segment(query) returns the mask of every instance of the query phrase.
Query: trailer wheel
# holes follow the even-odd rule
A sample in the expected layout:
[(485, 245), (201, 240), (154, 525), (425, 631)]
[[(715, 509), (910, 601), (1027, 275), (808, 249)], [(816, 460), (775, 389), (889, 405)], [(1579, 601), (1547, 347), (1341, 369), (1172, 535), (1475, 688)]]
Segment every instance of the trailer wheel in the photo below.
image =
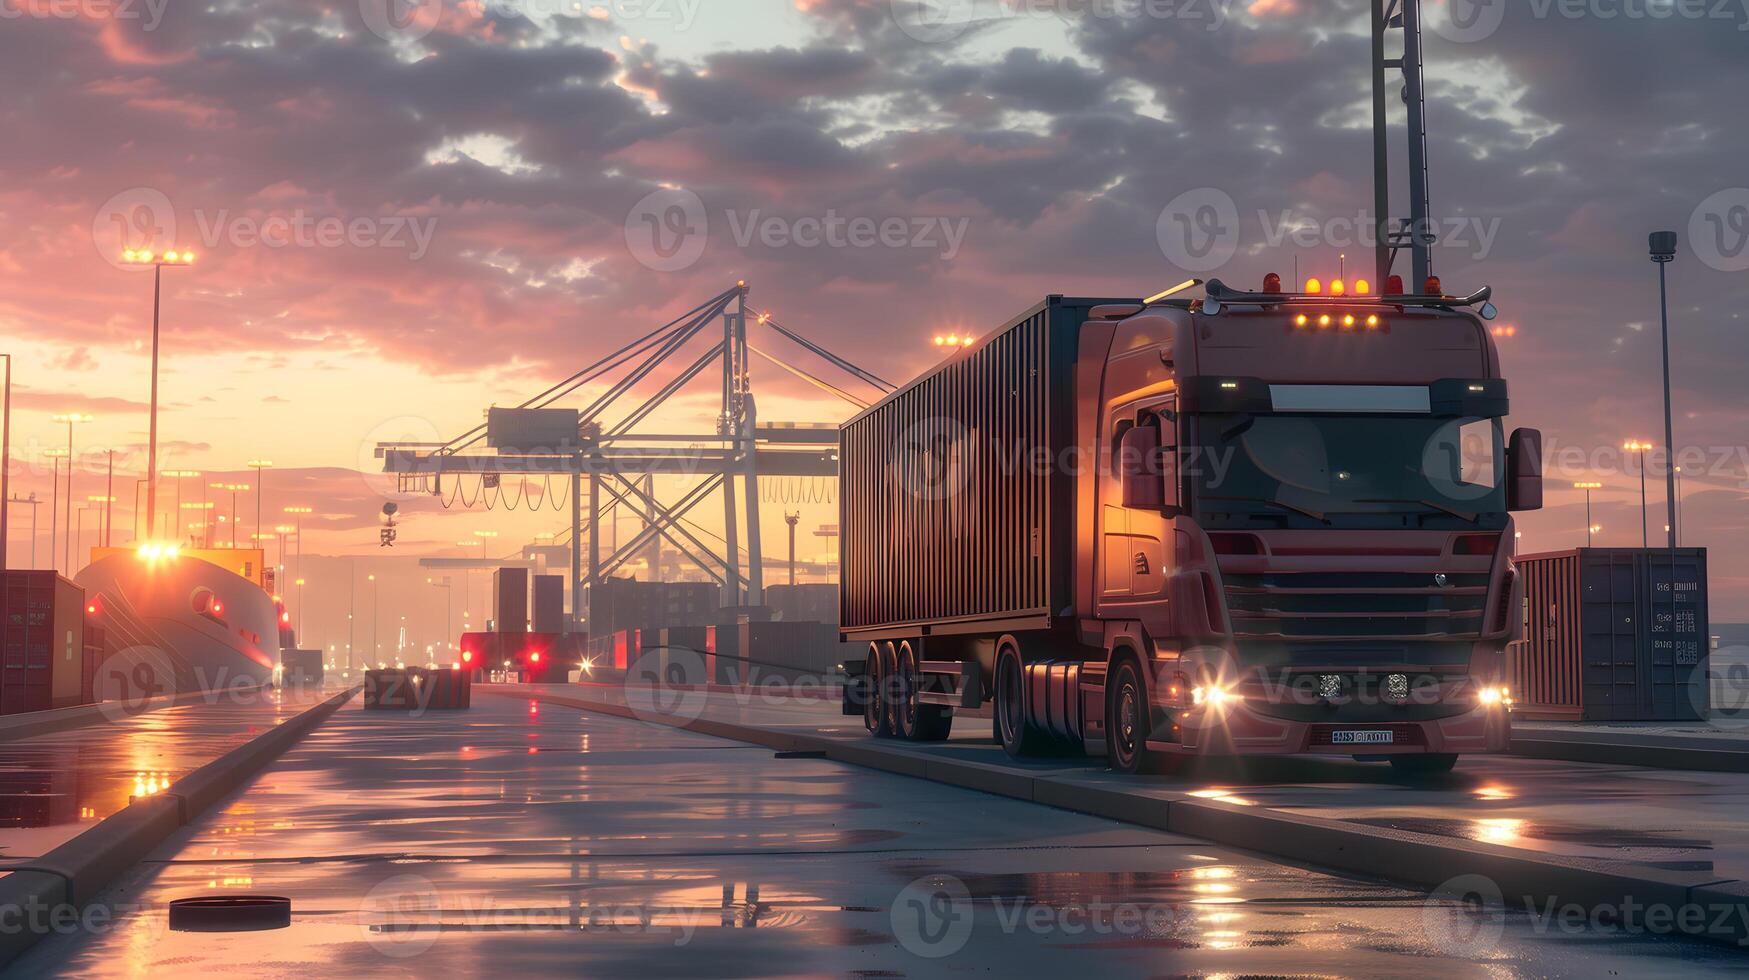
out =
[(885, 659), (878, 644), (871, 643), (865, 669), (866, 694), (864, 704), (864, 726), (871, 735), (878, 737), (890, 734), (889, 714), (886, 697), (887, 676), (884, 669)]
[(952, 721), (951, 709), (945, 706), (921, 703), (919, 697), (924, 684), (915, 648), (911, 642), (905, 641), (898, 646), (894, 691), (895, 732), (903, 738), (914, 741), (940, 741), (948, 738)]
[(1452, 772), (1459, 757), (1456, 753), (1424, 753), (1420, 754), (1392, 755), (1388, 758), (1395, 772), (1405, 775), (1422, 776), (1438, 775)]
[(998, 651), (993, 722), (995, 738), (1011, 758), (1020, 758), (1041, 754), (1048, 746), (1048, 738), (1028, 722), (1026, 680), (1019, 651), (1010, 645)]
[(1150, 751), (1146, 744), (1149, 733), (1149, 704), (1146, 689), (1134, 659), (1125, 656), (1116, 660), (1109, 677), (1106, 690), (1106, 739), (1108, 762), (1113, 770), (1130, 774), (1156, 772), (1164, 768), (1164, 760), (1159, 753)]

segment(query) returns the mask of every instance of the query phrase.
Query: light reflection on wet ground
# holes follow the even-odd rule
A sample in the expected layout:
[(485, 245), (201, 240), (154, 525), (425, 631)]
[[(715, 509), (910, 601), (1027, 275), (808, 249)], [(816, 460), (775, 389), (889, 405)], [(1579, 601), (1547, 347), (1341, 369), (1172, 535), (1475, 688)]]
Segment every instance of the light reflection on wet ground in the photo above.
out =
[[(1135, 788), (1164, 797), (1185, 794), (1399, 829), (1489, 842), (1554, 854), (1715, 873), (1724, 879), (1749, 877), (1749, 774), (1664, 770), (1500, 756), (1465, 756), (1450, 776), (1419, 780), (1400, 779), (1387, 764), (1356, 762), (1349, 758), (1301, 756), (1196, 766), (1170, 775), (1128, 778), (1105, 771), (1102, 760), (1070, 757), (1039, 760), (1022, 768), (1062, 773), (1073, 780)], [(812, 700), (712, 694), (707, 717), (860, 741), (866, 739), (858, 719), (841, 717), (835, 705)], [(1014, 765), (991, 739), (988, 718), (957, 718), (951, 742), (932, 746), (893, 744), (905, 750), (1007, 766)], [(617, 689), (593, 686), (587, 696), (618, 697)]]
[[(350, 707), (335, 715), (231, 804), (171, 842), (108, 900), (143, 904), (111, 931), (52, 939), (18, 964), (20, 970), (86, 976), (156, 973), (271, 976), (444, 975), (702, 977), (1007, 975), (1249, 975), (1487, 976), (1697, 972), (1735, 962), (1717, 949), (1653, 940), (1541, 937), (1514, 920), (1497, 942), (1466, 939), (1467, 912), (1409, 891), (1277, 865), (1199, 842), (946, 786), (812, 759), (778, 759), (768, 750), (628, 721), (477, 693), (472, 711), (407, 719)], [(225, 935), (166, 932), (162, 905), (175, 898), (230, 890), (289, 895), (295, 906), (290, 930)]]
[(181, 776), (277, 724), (310, 702), (304, 698), (288, 698), (283, 706), (276, 692), (239, 692), (211, 702), (203, 700), (149, 711), (131, 711), (118, 706), (111, 716), (99, 715), (85, 727), (0, 742), (0, 868), (46, 852), (126, 805), (131, 796), (156, 795)]

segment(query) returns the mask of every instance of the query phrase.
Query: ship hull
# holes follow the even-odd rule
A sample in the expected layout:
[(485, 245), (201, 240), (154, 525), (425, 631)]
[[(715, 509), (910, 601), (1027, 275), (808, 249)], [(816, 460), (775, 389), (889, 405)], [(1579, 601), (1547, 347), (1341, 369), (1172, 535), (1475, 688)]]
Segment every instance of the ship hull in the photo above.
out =
[(254, 582), (200, 558), (184, 555), (149, 559), (132, 553), (113, 553), (97, 560), (76, 575), (74, 580), (86, 590), (90, 616), (104, 632), (104, 656), (97, 669), (96, 685), (99, 698), (124, 700), (147, 694), (212, 691), (259, 687), (271, 682), (278, 647), (277, 614), (273, 599)]

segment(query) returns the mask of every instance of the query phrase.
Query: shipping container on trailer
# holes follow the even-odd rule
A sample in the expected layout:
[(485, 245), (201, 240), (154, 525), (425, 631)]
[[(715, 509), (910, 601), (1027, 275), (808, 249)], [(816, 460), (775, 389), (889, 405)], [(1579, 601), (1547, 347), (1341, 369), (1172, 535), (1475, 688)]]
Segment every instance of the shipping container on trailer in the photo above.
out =
[[(1336, 281), (1289, 293), (1274, 274), (1255, 293), (1193, 280), (1146, 300), (1049, 296), (854, 417), (840, 428), (840, 635), (862, 651), (846, 658), (843, 706), (877, 736), (928, 742), (947, 737), (955, 711), (991, 704), (995, 738), (1015, 757), (1075, 744), (1131, 772), (1179, 755), (1324, 753), (1381, 757), (1408, 773), (1447, 771), (1462, 753), (1504, 751), (1511, 731), (1504, 648), (1518, 627), (1519, 582), (1511, 566), (1512, 513), (1541, 507), (1540, 432), (1504, 429), (1509, 403), (1496, 347), (1483, 321), (1495, 315), (1486, 290), (1447, 296), (1434, 276), (1414, 295), (1393, 275), (1381, 290)], [(1178, 294), (1202, 284), (1202, 298)]]
[(1707, 719), (1710, 705), (1706, 548), (1582, 548), (1569, 551), (1516, 557), (1515, 564), (1526, 583), (1523, 611), (1524, 639), (1509, 648), (1511, 687), (1520, 712), (1530, 719), (1600, 721), (1694, 721)]

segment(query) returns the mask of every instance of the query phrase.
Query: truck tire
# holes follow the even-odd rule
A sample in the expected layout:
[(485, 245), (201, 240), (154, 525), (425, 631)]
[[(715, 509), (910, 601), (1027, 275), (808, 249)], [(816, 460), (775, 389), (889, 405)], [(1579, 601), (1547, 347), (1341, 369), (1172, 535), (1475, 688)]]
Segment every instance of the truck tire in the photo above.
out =
[(1131, 774), (1161, 772), (1165, 767), (1165, 760), (1160, 753), (1148, 749), (1150, 709), (1145, 685), (1134, 658), (1123, 656), (1115, 660), (1109, 674), (1106, 689), (1106, 740), (1108, 763), (1114, 771)]
[(951, 709), (946, 706), (921, 703), (919, 697), (923, 684), (920, 666), (914, 645), (906, 640), (898, 646), (894, 691), (895, 733), (908, 740), (923, 742), (946, 740), (950, 732), (952, 720)]
[(884, 666), (885, 659), (879, 645), (871, 642), (865, 668), (866, 696), (864, 706), (864, 721), (866, 730), (876, 738), (890, 734), (890, 713), (887, 707), (887, 681)]
[(1389, 760), (1395, 772), (1406, 775), (1423, 776), (1439, 775), (1451, 772), (1459, 758), (1457, 753), (1421, 753), (1423, 754), (1390, 755)]
[(1049, 739), (1028, 721), (1026, 679), (1019, 651), (1011, 646), (1003, 646), (997, 654), (993, 722), (994, 736), (1009, 756), (1018, 759), (1043, 754), (1049, 747)]

